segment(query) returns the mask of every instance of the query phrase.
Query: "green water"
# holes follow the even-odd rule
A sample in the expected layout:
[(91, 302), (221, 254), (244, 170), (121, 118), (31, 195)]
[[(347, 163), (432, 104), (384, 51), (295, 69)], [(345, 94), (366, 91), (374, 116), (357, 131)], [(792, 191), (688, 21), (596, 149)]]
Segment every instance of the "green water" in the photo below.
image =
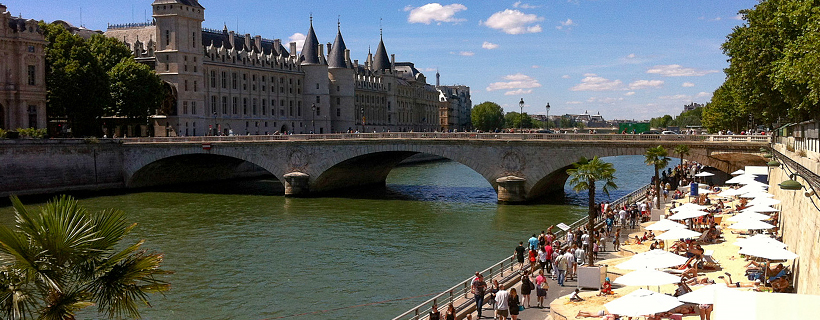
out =
[[(176, 272), (165, 279), (173, 285), (167, 295), (152, 295), (153, 308), (141, 308), (144, 319), (336, 319), (390, 319), (425, 300), (417, 298), (357, 307), (368, 303), (405, 298), (442, 291), (511, 254), (517, 242), (558, 222), (570, 223), (585, 213), (583, 196), (570, 192), (560, 205), (505, 206), (496, 204), (496, 194), (487, 181), (467, 167), (453, 162), (435, 162), (398, 168), (391, 171), (386, 191), (361, 193), (356, 197), (294, 199), (281, 197), (282, 187), (277, 181), (260, 180), (180, 187), (125, 194), (83, 198), (80, 203), (93, 210), (113, 207), (127, 211), (129, 221), (139, 223), (132, 233), (132, 239), (146, 239), (145, 248), (165, 253), (164, 268)], [(648, 182), (652, 171), (637, 157), (614, 157), (605, 159), (616, 164), (621, 189), (613, 193), (612, 200)], [(7, 224), (13, 220), (11, 208), (0, 206), (0, 221)], [(287, 316), (324, 310), (330, 311), (292, 317)], [(98, 318), (92, 314), (82, 314), (79, 318)]]

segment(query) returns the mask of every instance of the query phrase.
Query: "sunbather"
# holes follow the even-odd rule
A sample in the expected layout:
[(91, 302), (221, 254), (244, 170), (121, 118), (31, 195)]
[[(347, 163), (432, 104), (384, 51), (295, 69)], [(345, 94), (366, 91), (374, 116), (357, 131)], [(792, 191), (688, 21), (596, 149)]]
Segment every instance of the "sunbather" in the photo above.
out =
[(733, 282), (731, 278), (731, 275), (727, 272), (728, 279), (723, 276), (719, 276), (718, 278), (724, 280), (727, 286), (731, 287), (735, 287), (739, 288), (744, 287), (751, 287), (757, 289), (761, 286), (761, 281), (762, 280), (758, 279), (753, 282)]
[(610, 315), (610, 313), (603, 309), (596, 312), (580, 311), (578, 313), (575, 318), (590, 318), (590, 317), (594, 318), (601, 317), (608, 315)]

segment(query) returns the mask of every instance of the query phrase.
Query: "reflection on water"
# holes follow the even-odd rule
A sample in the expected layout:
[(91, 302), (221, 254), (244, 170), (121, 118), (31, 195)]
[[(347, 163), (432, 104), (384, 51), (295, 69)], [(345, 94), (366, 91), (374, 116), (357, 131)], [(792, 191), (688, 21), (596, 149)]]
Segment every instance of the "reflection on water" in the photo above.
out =
[[(278, 180), (237, 181), (150, 190), (81, 199), (82, 204), (93, 210), (113, 207), (125, 210), (129, 220), (138, 223), (129, 240), (146, 238), (145, 247), (165, 253), (165, 268), (176, 273), (167, 277), (173, 288), (165, 296), (152, 296), (153, 308), (141, 308), (144, 319), (265, 319), (421, 295), (440, 291), (509, 255), (518, 242), (552, 224), (573, 221), (584, 214), (585, 195), (567, 191), (565, 205), (497, 206), (495, 191), (484, 178), (467, 167), (453, 162), (443, 161), (396, 168), (391, 173), (383, 191), (359, 191), (358, 197), (284, 198)], [(379, 319), (392, 318), (424, 300), (416, 298), (302, 316), (291, 319)], [(613, 193), (612, 199), (636, 189), (652, 172), (635, 157), (606, 158), (615, 164), (620, 177), (631, 177), (620, 181), (621, 189)], [(6, 225), (12, 221), (11, 208), (2, 207), (0, 217)], [(91, 314), (83, 314), (80, 318), (97, 318)]]

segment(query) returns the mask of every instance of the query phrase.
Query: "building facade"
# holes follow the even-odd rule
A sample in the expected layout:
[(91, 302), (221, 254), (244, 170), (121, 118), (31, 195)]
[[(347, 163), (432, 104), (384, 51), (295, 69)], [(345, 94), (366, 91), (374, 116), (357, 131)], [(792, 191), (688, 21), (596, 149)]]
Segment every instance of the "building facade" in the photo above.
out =
[(395, 55), (388, 55), (382, 39), (375, 54), (369, 53), (363, 64), (351, 59), (339, 27), (334, 43), (320, 44), (311, 21), (303, 49), (297, 54), (296, 43), (290, 42), (287, 49), (279, 39), (272, 40), (248, 34), (240, 35), (225, 28), (218, 30), (202, 28), (205, 8), (195, 0), (156, 0), (153, 4), (153, 22), (144, 24), (113, 25), (105, 32), (106, 36), (120, 39), (130, 47), (136, 59), (153, 67), (166, 84), (170, 94), (153, 118), (153, 134), (159, 136), (232, 134), (315, 133), (403, 131), (434, 131), (442, 129), (439, 119), (440, 93), (434, 86), (427, 84), (425, 76), (409, 62), (395, 62)]
[(5, 6), (0, 3), (0, 72), (0, 117), (0, 129), (9, 130), (14, 130), (18, 128), (46, 128), (45, 46), (46, 42), (41, 31), (38, 26), (38, 22), (32, 19), (15, 18), (7, 11)]

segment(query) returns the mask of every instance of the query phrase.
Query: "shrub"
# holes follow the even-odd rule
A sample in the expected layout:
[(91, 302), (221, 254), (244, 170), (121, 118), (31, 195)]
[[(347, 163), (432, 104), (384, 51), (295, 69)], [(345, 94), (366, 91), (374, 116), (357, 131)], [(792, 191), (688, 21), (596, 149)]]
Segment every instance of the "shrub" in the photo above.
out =
[(787, 150), (794, 153), (795, 149), (793, 144), (787, 144), (786, 147)]
[(19, 128), (16, 130), (20, 133), (20, 137), (25, 137), (37, 139), (42, 139), (46, 137), (46, 132), (47, 132), (45, 128), (40, 129), (30, 128)]
[(806, 157), (807, 155), (807, 154), (806, 150), (802, 149), (797, 152), (798, 156), (802, 157)]
[(0, 129), (0, 139), (5, 139), (6, 137), (7, 131), (2, 129)]

